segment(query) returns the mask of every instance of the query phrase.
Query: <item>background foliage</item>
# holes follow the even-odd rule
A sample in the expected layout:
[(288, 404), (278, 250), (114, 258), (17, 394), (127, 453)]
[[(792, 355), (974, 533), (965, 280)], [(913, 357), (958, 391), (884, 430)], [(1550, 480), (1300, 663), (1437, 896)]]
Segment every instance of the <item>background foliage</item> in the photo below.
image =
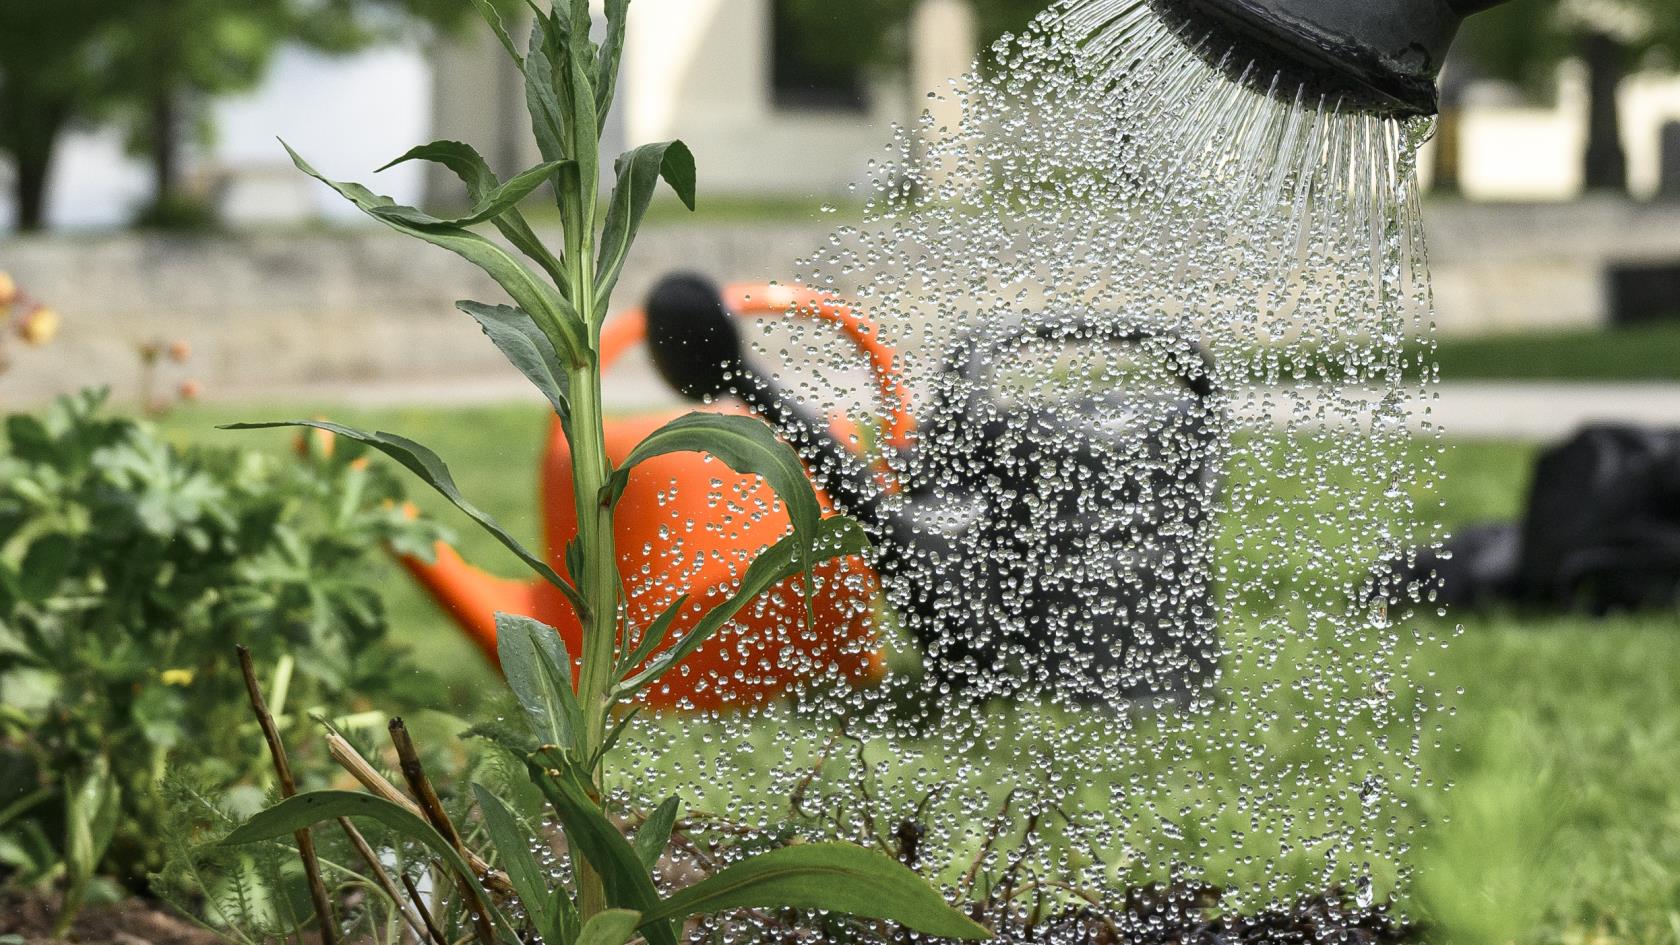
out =
[(13, 159), (20, 229), (27, 231), (41, 226), (45, 190), (59, 139), (71, 127), (98, 120), (115, 120), (127, 133), (132, 147), (150, 157), (154, 184), (152, 201), (142, 218), (155, 223), (193, 223), (199, 212), (184, 204), (181, 192), (181, 145), (213, 133), (205, 106), (212, 96), (249, 89), (259, 82), (280, 49), (290, 43), (329, 53), (348, 53), (417, 26), (452, 28), (472, 11), (464, 0), (32, 0), (0, 4), (0, 153)]
[(430, 702), (436, 689), (388, 641), (384, 606), (376, 588), (381, 544), (428, 555), (437, 529), (405, 516), (396, 480), (323, 440), (310, 440), (301, 457), (274, 457), (227, 449), (175, 449), (143, 423), (104, 415), (102, 392), (63, 400), (43, 417), (21, 414), (7, 418), (0, 456), (0, 871), (15, 885), (37, 885), (66, 878), (74, 898), (96, 871), (137, 888), (162, 861), (164, 811), (155, 789), (172, 754), (195, 781), (218, 795), (238, 784), (266, 784), (266, 760), (245, 704), (232, 646), (244, 642), (266, 657), (279, 713), (290, 731), (311, 730), (310, 712), (371, 697), (400, 705)]

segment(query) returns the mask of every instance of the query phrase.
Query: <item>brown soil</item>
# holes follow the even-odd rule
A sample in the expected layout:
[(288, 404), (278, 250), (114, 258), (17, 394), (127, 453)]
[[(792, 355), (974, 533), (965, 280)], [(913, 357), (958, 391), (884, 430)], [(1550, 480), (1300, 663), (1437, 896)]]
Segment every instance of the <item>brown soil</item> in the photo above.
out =
[(79, 916), (70, 935), (65, 939), (52, 939), (51, 930), (57, 915), (57, 902), (41, 896), (8, 895), (0, 899), (0, 936), (20, 937), (26, 945), (58, 945), (61, 941), (84, 945), (223, 945), (219, 937), (179, 917), (165, 907), (135, 899), (108, 906), (89, 907)]

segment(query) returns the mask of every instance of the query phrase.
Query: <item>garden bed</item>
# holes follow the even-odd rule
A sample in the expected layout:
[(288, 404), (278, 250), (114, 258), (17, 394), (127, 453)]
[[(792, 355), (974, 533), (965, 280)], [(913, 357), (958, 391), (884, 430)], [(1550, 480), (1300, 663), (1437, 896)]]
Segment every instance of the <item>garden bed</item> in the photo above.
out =
[(11, 896), (0, 900), (0, 941), (13, 945), (39, 945), (66, 940), (85, 945), (220, 945), (222, 940), (216, 935), (180, 917), (164, 906), (152, 904), (139, 899), (130, 899), (119, 903), (86, 908), (80, 913), (67, 939), (53, 938), (52, 930), (57, 911), (57, 902), (40, 896)]

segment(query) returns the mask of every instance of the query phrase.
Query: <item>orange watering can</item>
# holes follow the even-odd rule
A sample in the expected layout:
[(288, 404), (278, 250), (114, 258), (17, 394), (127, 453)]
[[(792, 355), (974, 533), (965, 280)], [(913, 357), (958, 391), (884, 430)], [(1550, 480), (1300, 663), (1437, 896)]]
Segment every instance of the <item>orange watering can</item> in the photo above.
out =
[[(635, 469), (616, 515), (616, 539), (631, 625), (646, 626), (682, 594), (697, 602), (679, 617), (670, 638), (676, 640), (702, 616), (704, 604), (730, 589), (753, 556), (782, 538), (790, 523), (767, 484), (697, 454), (672, 454), (642, 464)], [(879, 579), (860, 558), (826, 563), (815, 571), (812, 631), (806, 631), (802, 593), (788, 584), (771, 589), (744, 610), (734, 625), (711, 640), (646, 694), (652, 707), (709, 710), (748, 706), (778, 697), (800, 682), (823, 677), (862, 684), (879, 678), (883, 666), (869, 623)], [(529, 615), (559, 629), (572, 653), (581, 652), (581, 627), (568, 601), (548, 582), (521, 583), (496, 577), (467, 564), (452, 548), (439, 544), (435, 564), (407, 558), (404, 564), (494, 661), (496, 652), (496, 612)], [(870, 321), (821, 292), (775, 285), (736, 285), (723, 291), (726, 308), (739, 316), (813, 318), (836, 327), (867, 357), (889, 417), (884, 431), (890, 443), (901, 443), (913, 432), (909, 392), (899, 374), (897, 357)], [(557, 419), (552, 425), (539, 485), (547, 555), (555, 568), (565, 574), (564, 550), (577, 533), (569, 445)], [(641, 310), (620, 314), (603, 331), (600, 348), (603, 372), (648, 337), (648, 316)], [(641, 440), (684, 412), (608, 420), (606, 448), (613, 463), (622, 463)], [(747, 408), (732, 400), (702, 409), (745, 413)], [(833, 502), (818, 488), (826, 514)]]

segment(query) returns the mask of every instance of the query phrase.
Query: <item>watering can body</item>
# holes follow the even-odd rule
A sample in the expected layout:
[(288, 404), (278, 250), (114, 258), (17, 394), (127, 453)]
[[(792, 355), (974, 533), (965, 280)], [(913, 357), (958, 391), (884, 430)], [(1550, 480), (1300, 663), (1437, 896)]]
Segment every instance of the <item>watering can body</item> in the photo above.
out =
[[(692, 601), (677, 620), (669, 637), (677, 639), (729, 593), (754, 556), (783, 537), (790, 522), (773, 491), (756, 476), (743, 476), (703, 455), (679, 452), (637, 466), (617, 510), (616, 541), (627, 600), (627, 626), (643, 629), (684, 593)], [(736, 620), (644, 695), (651, 708), (712, 711), (746, 707), (778, 698), (803, 681), (819, 679), (864, 684), (881, 677), (883, 663), (869, 627), (879, 581), (866, 562), (856, 557), (826, 562), (813, 573), (812, 621), (806, 630), (804, 594), (797, 578), (773, 588), (750, 604)], [(452, 548), (439, 545), (433, 563), (409, 558), (403, 563), (493, 661), (496, 653), (496, 613), (526, 614), (558, 629), (573, 654), (581, 652), (581, 626), (568, 600), (547, 581), (519, 582), (495, 577), (466, 563)], [(564, 550), (577, 534), (570, 451), (562, 425), (554, 421), (540, 471), (539, 495), (546, 552), (553, 566), (565, 574)], [(621, 464), (645, 437), (688, 411), (610, 419), (605, 427), (608, 458)], [(742, 314), (786, 314), (804, 295), (768, 286), (739, 286), (729, 290)], [(646, 337), (645, 321), (638, 311), (619, 316), (602, 334), (603, 370)], [(703, 409), (745, 413), (745, 408), (728, 402)], [(892, 366), (890, 353), (870, 352), (878, 365)], [(818, 489), (825, 514), (834, 511), (830, 500)], [(859, 334), (876, 341), (866, 326)]]

